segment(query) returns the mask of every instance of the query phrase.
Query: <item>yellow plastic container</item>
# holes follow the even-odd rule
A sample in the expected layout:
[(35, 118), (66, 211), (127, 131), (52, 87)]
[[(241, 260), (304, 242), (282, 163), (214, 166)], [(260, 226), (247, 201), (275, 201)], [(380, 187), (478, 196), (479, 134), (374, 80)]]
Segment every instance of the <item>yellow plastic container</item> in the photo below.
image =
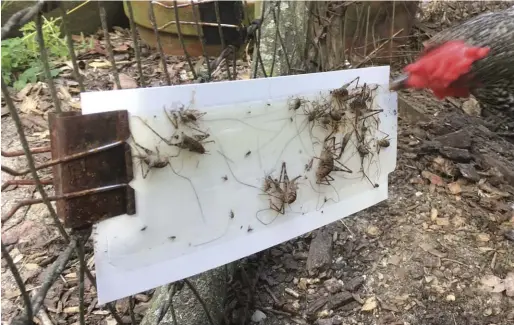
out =
[[(213, 41), (213, 30), (215, 27), (217, 33), (217, 23), (214, 22), (210, 23), (202, 22), (200, 10), (197, 5), (192, 6), (190, 0), (177, 0), (180, 28), (183, 36), (186, 49), (191, 56), (203, 56), (200, 37), (207, 43), (205, 47), (206, 51), (209, 56), (216, 56), (220, 54), (222, 50), (221, 43), (218, 36), (216, 42)], [(174, 1), (164, 0), (154, 2), (153, 6), (161, 44), (165, 53), (169, 55), (185, 55), (178, 34), (177, 26), (175, 19)], [(154, 48), (157, 48), (157, 42), (150, 18), (149, 12), (151, 1), (130, 1), (133, 10), (134, 18), (134, 22), (137, 27), (141, 38), (143, 42)], [(245, 28), (254, 19), (257, 7), (260, 8), (260, 4), (256, 5), (255, 1), (246, 1), (246, 5), (243, 5), (243, 20), (237, 24), (226, 24), (234, 27), (234, 31), (239, 30), (236, 28)], [(214, 6), (214, 1), (195, 1), (196, 3)], [(127, 1), (124, 1), (124, 10), (126, 15), (130, 18), (127, 6)], [(200, 23), (200, 35), (198, 35), (195, 16)], [(226, 5), (226, 1), (219, 2), (221, 13), (222, 9), (221, 6)], [(212, 32), (206, 33), (205, 28), (210, 28)], [(224, 33), (229, 28), (223, 28)], [(208, 12), (212, 15), (212, 11)], [(222, 20), (222, 24), (226, 23)]]

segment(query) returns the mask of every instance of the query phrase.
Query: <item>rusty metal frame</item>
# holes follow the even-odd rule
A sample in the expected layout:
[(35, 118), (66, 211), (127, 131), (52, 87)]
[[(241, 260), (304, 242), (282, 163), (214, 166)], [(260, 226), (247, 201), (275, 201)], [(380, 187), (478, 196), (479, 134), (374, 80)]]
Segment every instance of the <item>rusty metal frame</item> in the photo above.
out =
[(53, 166), (53, 178), (56, 197), (63, 197), (57, 201), (57, 212), (63, 218), (65, 227), (78, 228), (89, 226), (100, 220), (124, 214), (135, 214), (135, 192), (128, 184), (133, 178), (132, 157), (130, 147), (126, 142), (130, 136), (128, 117), (128, 112), (124, 110), (84, 115), (76, 112), (70, 112), (49, 115), (49, 125), (53, 160), (63, 162)]
[[(92, 226), (95, 222), (123, 214), (131, 215), (135, 213), (135, 192), (128, 184), (133, 178), (133, 171), (131, 149), (126, 141), (130, 136), (127, 111), (115, 111), (84, 115), (76, 112), (56, 113), (49, 114), (49, 128), (51, 132), (51, 147), (36, 148), (30, 151), (37, 153), (52, 151), (52, 160), (35, 167), (35, 171), (53, 166), (53, 182), (47, 179), (40, 181), (44, 184), (53, 183), (56, 195), (48, 197), (48, 201), (56, 201), (57, 213), (64, 222), (64, 226), (73, 229), (79, 229)], [(8, 220), (21, 207), (43, 202), (43, 199), (27, 199), (19, 202), (6, 214), (1, 217), (3, 221)], [(2, 190), (11, 185), (33, 185), (35, 180), (11, 180), (2, 185)], [(2, 171), (15, 176), (22, 176), (30, 173), (31, 169), (21, 170), (14, 170), (2, 165)], [(2, 156), (11, 157), (20, 155), (21, 152), (2, 152)]]

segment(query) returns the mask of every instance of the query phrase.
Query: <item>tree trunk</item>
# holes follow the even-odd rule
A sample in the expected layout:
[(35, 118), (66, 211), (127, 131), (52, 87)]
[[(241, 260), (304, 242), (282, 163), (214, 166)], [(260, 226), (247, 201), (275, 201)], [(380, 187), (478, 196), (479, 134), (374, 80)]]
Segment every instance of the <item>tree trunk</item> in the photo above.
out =
[[(179, 289), (170, 300), (170, 294), (175, 284), (170, 284), (157, 288), (152, 298), (150, 306), (140, 325), (175, 324), (172, 318), (176, 317), (177, 324), (184, 325), (212, 325), (210, 319), (212, 319), (214, 325), (220, 324), (222, 319), (224, 309), (223, 303), (226, 296), (228, 277), (233, 271), (232, 263), (227, 265), (214, 269), (192, 277), (187, 280), (194, 286), (202, 302), (201, 303), (195, 293), (186, 285)], [(170, 307), (160, 323), (158, 321), (168, 305)], [(207, 308), (210, 318), (206, 312), (204, 306)]]
[[(304, 61), (307, 35), (308, 17), (308, 1), (266, 1), (259, 4), (264, 7), (263, 22), (261, 28), (260, 45), (259, 47), (263, 65), (267, 76), (276, 76), (293, 74), (304, 71)], [(257, 70), (257, 77), (264, 77), (262, 70), (262, 66), (259, 61), (259, 67)], [(258, 61), (257, 52), (255, 49), (253, 62), (254, 66)]]
[[(271, 1), (265, 3), (265, 9), (260, 46), (262, 60), (267, 74), (278, 75), (292, 74), (298, 72), (311, 72), (335, 70), (363, 65), (364, 63), (389, 64), (392, 58), (401, 56), (401, 46), (405, 44), (415, 21), (415, 15), (419, 7), (419, 2), (405, 1), (376, 1), (364, 2), (342, 1)], [(260, 67), (257, 76), (263, 76)]]

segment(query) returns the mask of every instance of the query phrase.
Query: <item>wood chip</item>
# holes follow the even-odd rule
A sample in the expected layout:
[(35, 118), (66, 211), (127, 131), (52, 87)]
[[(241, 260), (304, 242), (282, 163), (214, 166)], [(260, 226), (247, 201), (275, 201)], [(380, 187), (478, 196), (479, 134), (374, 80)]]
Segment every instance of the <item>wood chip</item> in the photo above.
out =
[(289, 288), (285, 288), (285, 292), (290, 295), (296, 298), (299, 298), (300, 296), (300, 294), (295, 291), (294, 290)]
[(73, 307), (68, 307), (64, 308), (63, 312), (66, 313), (79, 313), (79, 306), (71, 306)]
[(363, 311), (371, 311), (377, 308), (377, 301), (375, 297), (374, 296), (367, 299), (366, 300), (364, 304), (361, 309)]

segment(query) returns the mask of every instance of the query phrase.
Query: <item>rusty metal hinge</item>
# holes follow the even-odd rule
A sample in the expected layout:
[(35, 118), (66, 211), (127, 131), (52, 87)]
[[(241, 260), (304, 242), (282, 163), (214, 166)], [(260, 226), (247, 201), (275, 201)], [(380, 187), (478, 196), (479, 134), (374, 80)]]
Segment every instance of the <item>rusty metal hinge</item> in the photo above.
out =
[(69, 112), (58, 114), (49, 114), (49, 121), (52, 161), (57, 162), (53, 166), (53, 181), (55, 189), (57, 213), (63, 219), (65, 227), (78, 228), (89, 226), (101, 220), (124, 214), (131, 215), (135, 213), (135, 192), (128, 184), (133, 178), (132, 158), (129, 144), (126, 142), (130, 136), (127, 110), (125, 110), (83, 115), (77, 112)]

